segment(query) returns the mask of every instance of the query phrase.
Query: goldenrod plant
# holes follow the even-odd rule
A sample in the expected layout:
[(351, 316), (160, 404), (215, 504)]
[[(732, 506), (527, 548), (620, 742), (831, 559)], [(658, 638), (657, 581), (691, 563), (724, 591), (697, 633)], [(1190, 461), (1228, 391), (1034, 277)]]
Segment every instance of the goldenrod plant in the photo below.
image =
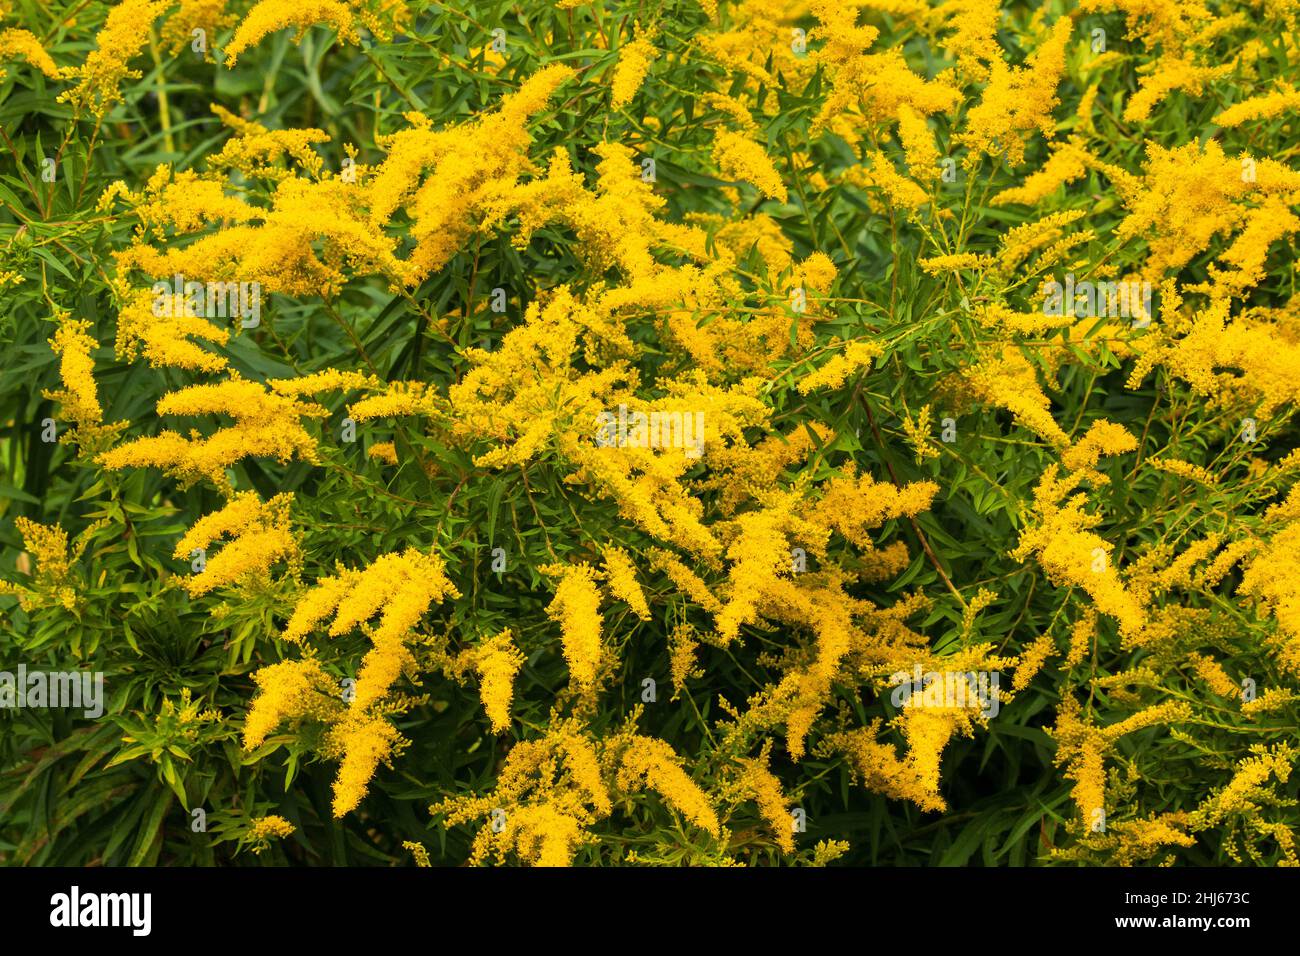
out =
[(1300, 692), (1300, 319), (1295, 244), (1300, 228), (1300, 6), (1296, 0), (557, 0), (63, 0), (2, 0), (0, 17), (0, 859), (9, 864), (120, 865), (1296, 865)]

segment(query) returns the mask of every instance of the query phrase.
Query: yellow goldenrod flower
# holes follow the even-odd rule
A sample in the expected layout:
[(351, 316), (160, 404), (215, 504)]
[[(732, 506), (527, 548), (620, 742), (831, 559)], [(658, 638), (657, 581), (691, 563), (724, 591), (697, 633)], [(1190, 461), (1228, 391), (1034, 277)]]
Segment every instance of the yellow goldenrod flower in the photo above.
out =
[(638, 24), (638, 34), (636, 38), (619, 49), (618, 58), (611, 85), (611, 106), (615, 109), (621, 109), (629, 104), (641, 86), (651, 63), (658, 53), (649, 36), (640, 32)]
[[(1243, 702), (1241, 706), (1242, 712), (1252, 717), (1256, 717), (1281, 711), (1300, 699), (1300, 694), (1286, 688), (1272, 687), (1266, 689), (1255, 699)], [(1240, 693), (1240, 688), (1234, 688), (1235, 692)]]
[(290, 660), (262, 667), (254, 673), (253, 678), (259, 690), (245, 719), (243, 731), (243, 745), (246, 750), (255, 750), (287, 719), (307, 717), (323, 720), (336, 719), (341, 713), (343, 706), (337, 692), (338, 684), (327, 675), (316, 660), (308, 658), (300, 661)]
[(560, 576), (554, 598), (548, 608), (548, 615), (561, 624), (563, 653), (572, 679), (579, 685), (590, 686), (595, 682), (602, 652), (601, 630), (602, 620), (599, 609), (600, 595), (592, 568), (585, 563), (576, 566), (545, 569)]
[(622, 757), (618, 773), (618, 785), (631, 793), (644, 788), (653, 790), (694, 824), (716, 837), (720, 836), (721, 828), (717, 815), (708, 797), (680, 766), (680, 759), (666, 742), (654, 738), (635, 736), (630, 741)]
[(883, 354), (883, 350), (878, 344), (868, 341), (854, 341), (846, 344), (842, 351), (838, 351), (827, 363), (799, 380), (797, 386), (799, 391), (805, 394), (822, 388), (840, 388), (851, 374), (865, 367), (869, 367), (875, 358)]
[(940, 488), (936, 483), (927, 481), (915, 482), (900, 486), (877, 482), (866, 474), (856, 478), (851, 475), (833, 477), (824, 487), (821, 498), (812, 506), (811, 515), (817, 523), (827, 526), (860, 547), (869, 547), (868, 529), (877, 527), (891, 518), (915, 515), (928, 508)]
[[(28, 30), (20, 29), (0, 29), (0, 62), (7, 61), (19, 57), (48, 77), (57, 78), (61, 75), (58, 67), (42, 46), (37, 37)], [(5, 72), (0, 68), (0, 78)]]
[(957, 253), (923, 258), (918, 262), (925, 271), (933, 276), (943, 272), (976, 269), (981, 270), (991, 265), (993, 260), (989, 257), (973, 253)]
[(1078, 180), (1085, 175), (1090, 164), (1090, 156), (1077, 141), (1071, 140), (1057, 146), (1042, 169), (1026, 178), (1022, 186), (1005, 190), (992, 197), (991, 203), (995, 205), (1023, 204), (1034, 205), (1056, 192), (1059, 187)]
[(694, 629), (687, 625), (680, 625), (671, 632), (669, 640), (670, 652), (670, 673), (675, 691), (674, 699), (685, 687), (687, 681), (692, 678), (703, 676), (703, 672), (696, 667), (695, 654), (701, 644), (696, 638)]
[(331, 748), (341, 756), (339, 771), (334, 783), (333, 815), (340, 818), (355, 809), (368, 791), (369, 784), (380, 764), (385, 763), (394, 755), (403, 741), (400, 734), (385, 717), (350, 713), (331, 728), (330, 734)]
[(1199, 67), (1181, 58), (1169, 57), (1153, 65), (1153, 71), (1142, 78), (1138, 90), (1130, 100), (1123, 114), (1125, 121), (1141, 121), (1149, 118), (1154, 107), (1172, 92), (1179, 91), (1191, 96), (1199, 96), (1207, 83), (1232, 71), (1231, 65), (1208, 67)]
[(626, 551), (617, 547), (608, 547), (603, 553), (605, 564), (606, 583), (612, 595), (625, 602), (640, 619), (646, 621), (652, 618), (644, 593), (636, 576), (636, 570)]
[(204, 551), (220, 538), (226, 537), (230, 539), (215, 556), (205, 559), (202, 571), (185, 581), (186, 590), (195, 597), (254, 575), (267, 575), (275, 561), (284, 560), (296, 563), (300, 555), (297, 543), (290, 529), (289, 507), (294, 497), (286, 492), (263, 503), (255, 492), (237, 493), (222, 509), (203, 517), (180, 539), (174, 551), (174, 557), (187, 560), (196, 551)]
[[(1055, 466), (1051, 466), (1040, 480), (1036, 493), (1035, 509), (1039, 523), (1024, 530), (1013, 556), (1019, 558), (1035, 555), (1041, 567), (1053, 582), (1078, 586), (1093, 598), (1099, 611), (1118, 620), (1121, 632), (1129, 642), (1138, 640), (1146, 621), (1146, 615), (1138, 596), (1125, 586), (1111, 560), (1112, 544), (1089, 530), (1100, 519), (1082, 510), (1087, 501), (1082, 495), (1061, 503), (1077, 481), (1057, 482)], [(1115, 447), (1136, 447), (1131, 434), (1127, 443)]]
[(971, 150), (969, 164), (976, 162), (981, 154), (993, 156), (1004, 155), (1011, 166), (1022, 165), (1028, 136), (1037, 130), (1048, 136), (1052, 132), (1051, 113), (1057, 103), (1057, 88), (1064, 70), (1065, 49), (1073, 24), (1071, 17), (1062, 16), (1056, 22), (1047, 38), (1029, 57), (1024, 67), (1010, 67), (1000, 57), (992, 62), (989, 81), (978, 103), (969, 112), (965, 131), (956, 138)]
[(890, 159), (881, 152), (872, 150), (867, 153), (872, 162), (870, 169), (860, 166), (850, 167), (844, 174), (845, 181), (860, 187), (877, 189), (883, 197), (885, 209), (898, 209), (911, 215), (930, 202), (930, 195), (915, 182), (899, 173)]
[(336, 30), (340, 41), (359, 45), (360, 41), (353, 14), (348, 5), (340, 0), (258, 0), (243, 17), (233, 37), (224, 50), (227, 58), (226, 67), (233, 67), (239, 55), (270, 34), (289, 27), (296, 27), (298, 39), (310, 27), (317, 24), (327, 24)]
[(713, 159), (724, 178), (751, 183), (764, 195), (783, 203), (787, 201), (788, 194), (779, 174), (760, 144), (740, 134), (724, 130), (718, 133), (713, 150)]
[(1275, 534), (1244, 569), (1239, 591), (1243, 595), (1258, 599), (1276, 620), (1278, 633), (1269, 639), (1276, 648), (1279, 663), (1287, 673), (1300, 674), (1300, 597), (1290, 583), (1300, 565), (1300, 523), (1291, 523)]
[(193, 31), (201, 29), (205, 46), (209, 47), (208, 56), (219, 31), (234, 23), (237, 15), (227, 9), (228, 0), (182, 0), (163, 25), (161, 38), (168, 51), (174, 54), (193, 44), (196, 39)]
[(757, 759), (740, 758), (739, 762), (742, 770), (738, 785), (739, 790), (757, 803), (761, 815), (771, 828), (778, 846), (786, 853), (793, 853), (795, 848), (791, 813), (779, 779), (768, 769), (766, 753)]
[(411, 841), (403, 841), (403, 848), (410, 851), (415, 861), (417, 867), (422, 868), (430, 867), (431, 865), (427, 850), (422, 844)]
[(961, 68), (977, 80), (984, 81), (989, 75), (988, 64), (1002, 61), (1003, 55), (995, 37), (1002, 17), (1001, 4), (996, 0), (948, 0), (938, 8), (938, 12), (948, 17), (945, 26), (953, 28), (955, 33), (945, 41), (946, 49), (956, 57)]
[(1012, 687), (1013, 691), (1019, 691), (1024, 689), (1042, 668), (1046, 660), (1055, 653), (1055, 641), (1048, 635), (1042, 635), (1023, 650), (1015, 670)]
[(922, 183), (931, 183), (940, 176), (938, 148), (924, 118), (907, 104), (902, 104), (899, 109), (898, 120), (898, 134), (906, 155), (908, 171), (912, 178)]
[(183, 481), (192, 483), (204, 477), (222, 489), (228, 486), (224, 469), (246, 457), (273, 456), (284, 463), (296, 457), (309, 462), (317, 461), (317, 444), (300, 423), (303, 417), (323, 417), (328, 413), (321, 407), (278, 396), (258, 383), (233, 377), (217, 384), (191, 386), (166, 395), (157, 404), (158, 413), (163, 415), (196, 416), (222, 414), (235, 418), (235, 425), (222, 427), (206, 438), (196, 433), (189, 439), (168, 430), (156, 436), (138, 438), (98, 456), (97, 461), (110, 470), (152, 466), (163, 468)]
[(1218, 482), (1214, 475), (1204, 468), (1182, 460), (1159, 457), (1148, 458), (1146, 464), (1156, 470), (1180, 476), (1204, 485), (1213, 485)]
[(1276, 798), (1268, 784), (1271, 779), (1283, 784), (1287, 782), (1298, 753), (1293, 745), (1283, 742), (1270, 747), (1256, 744), (1251, 747), (1251, 756), (1240, 761), (1231, 780), (1191, 814), (1190, 819), (1194, 826), (1213, 824), (1233, 815), (1251, 815), (1259, 813), (1261, 801), (1274, 802)]
[(1272, 93), (1249, 98), (1235, 104), (1214, 117), (1213, 122), (1224, 127), (1235, 127), (1244, 123), (1264, 119), (1269, 119), (1300, 108), (1300, 91), (1287, 84), (1280, 84), (1278, 90)]
[(1092, 650), (1092, 645), (1096, 638), (1096, 613), (1092, 608), (1088, 608), (1072, 627), (1068, 652), (1063, 666), (1067, 669), (1082, 663)]
[(1063, 447), (1069, 444), (1069, 438), (1056, 422), (1050, 411), (1051, 401), (1043, 393), (1033, 366), (1019, 353), (1008, 352), (1000, 359), (989, 359), (969, 370), (964, 377), (980, 399), (1010, 412), (1018, 424), (1028, 429), (1053, 445)]
[(22, 538), (25, 549), (37, 562), (37, 590), (53, 594), (66, 607), (71, 608), (75, 600), (75, 593), (66, 583), (70, 575), (71, 563), (69, 556), (67, 533), (57, 525), (44, 525), (19, 515), (13, 521)]
[(514, 694), (514, 678), (525, 662), (525, 658), (515, 647), (511, 640), (511, 631), (505, 630), (476, 649), (473, 656), (475, 669), (480, 677), (480, 696), (494, 733), (502, 733), (508, 728), (510, 720), (510, 707)]
[(252, 844), (253, 853), (263, 853), (267, 848), (271, 839), (283, 839), (295, 833), (295, 827), (282, 817), (275, 815), (268, 815), (251, 820), (244, 834), (244, 840)]
[(60, 101), (71, 102), (76, 110), (88, 110), (97, 117), (103, 117), (114, 104), (121, 101), (120, 86), (125, 79), (141, 77), (140, 71), (130, 70), (129, 64), (142, 50), (148, 42), (154, 21), (169, 8), (167, 0), (123, 0), (111, 8), (102, 28), (96, 36), (96, 45), (82, 66), (72, 68), (68, 73), (79, 80), (76, 86), (60, 95)]
[(1218, 662), (1204, 655), (1194, 653), (1189, 655), (1188, 659), (1199, 678), (1216, 694), (1227, 699), (1231, 699), (1240, 696), (1241, 686), (1229, 676)]

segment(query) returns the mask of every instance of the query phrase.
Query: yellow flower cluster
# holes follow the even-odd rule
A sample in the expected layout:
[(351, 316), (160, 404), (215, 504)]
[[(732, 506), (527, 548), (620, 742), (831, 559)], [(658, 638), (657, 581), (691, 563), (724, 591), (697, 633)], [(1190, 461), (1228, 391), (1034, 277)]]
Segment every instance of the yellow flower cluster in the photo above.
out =
[(196, 416), (222, 414), (234, 419), (234, 424), (219, 428), (206, 437), (195, 430), (187, 437), (168, 429), (155, 436), (137, 438), (98, 456), (98, 463), (111, 470), (154, 466), (161, 468), (186, 483), (206, 479), (221, 488), (230, 488), (225, 469), (243, 458), (258, 456), (275, 457), (284, 463), (296, 457), (308, 462), (317, 461), (317, 442), (302, 426), (302, 418), (323, 418), (329, 413), (322, 407), (278, 395), (261, 384), (233, 376), (217, 384), (190, 386), (164, 396), (156, 405), (159, 415)]
[(270, 34), (289, 27), (296, 27), (299, 40), (308, 27), (318, 24), (327, 24), (336, 30), (341, 41), (355, 43), (360, 42), (352, 10), (341, 0), (259, 0), (240, 21), (232, 39), (224, 51), (228, 59), (227, 66), (234, 66), (240, 54)]
[(1051, 114), (1058, 101), (1057, 91), (1065, 66), (1065, 48), (1074, 24), (1069, 17), (1061, 17), (1054, 25), (1044, 42), (1032, 53), (1023, 67), (1010, 66), (999, 56), (990, 65), (990, 77), (978, 103), (970, 110), (966, 130), (958, 139), (970, 148), (967, 162), (973, 165), (981, 154), (1004, 155), (1013, 167), (1024, 163), (1028, 136), (1037, 131), (1050, 136), (1053, 130)]
[(562, 647), (572, 681), (589, 688), (596, 680), (602, 654), (602, 620), (599, 608), (601, 594), (595, 580), (595, 571), (588, 565), (583, 565), (554, 569), (560, 576), (554, 599), (548, 608), (548, 614), (560, 623), (562, 631)]
[(664, 740), (634, 735), (628, 742), (622, 757), (617, 776), (618, 786), (628, 792), (635, 792), (644, 788), (654, 791), (688, 820), (716, 837), (720, 835), (720, 823), (709, 798), (680, 766), (679, 758)]
[(71, 568), (76, 556), (69, 556), (68, 534), (60, 527), (43, 525), (20, 515), (14, 519), (16, 527), (22, 537), (25, 551), (19, 564), (30, 573), (30, 558), (36, 560), (36, 575), (31, 588), (23, 587), (4, 582), (0, 587), (0, 592), (15, 595), (24, 609), (35, 608), (48, 601), (53, 601), (68, 609), (76, 606), (77, 594), (70, 580)]
[(800, 379), (798, 386), (799, 392), (808, 393), (819, 389), (840, 387), (851, 374), (870, 365), (875, 358), (883, 353), (881, 347), (872, 342), (857, 341), (847, 343), (844, 348), (829, 361), (812, 373)]
[[(274, 129), (266, 95), (210, 107), (218, 147), (94, 190), (115, 244), (104, 294), (115, 305), (115, 357), (179, 382), (152, 406), (171, 427), (105, 422), (125, 402), (96, 379), (96, 325), (51, 305), (60, 390), (50, 392), (87, 469), (159, 469), (185, 489), (203, 482), (223, 503), (188, 519), (171, 556), (192, 566), (182, 594), (219, 617), (251, 613), (266, 621), (241, 738), (251, 763), (288, 744), (335, 762), (332, 813), (354, 814), (429, 710), (443, 719), (446, 685), (468, 686), (492, 781), (482, 793), (441, 793), (431, 811), (445, 826), (474, 825), (469, 861), (562, 865), (581, 859), (643, 860), (647, 848), (601, 840), (611, 818), (635, 805), (670, 820), (654, 838), (664, 860), (732, 864), (747, 841), (820, 866), (846, 851), (839, 841), (804, 849), (791, 822), (814, 760), (841, 766), (868, 790), (934, 814), (951, 808), (944, 765), (993, 720), (985, 701), (890, 700), (899, 674), (1009, 674), (999, 705), (1049, 702), (1056, 796), (1074, 803), (1057, 858), (1140, 864), (1194, 846), (1207, 830), (1232, 833), (1229, 854), (1297, 861), (1293, 833), (1270, 811), (1285, 806), (1300, 665), (1300, 459), (1283, 448), (1300, 401), (1300, 311), (1292, 302), (1300, 175), (1276, 135), (1300, 110), (1296, 83), (1262, 74), (1271, 61), (1300, 62), (1296, 43), (1243, 42), (1253, 18), (1295, 26), (1295, 3), (1091, 0), (1026, 10), (992, 0), (705, 0), (709, 23), (683, 39), (666, 11), (614, 16), (560, 0), (577, 53), (536, 60), (475, 38), (453, 53), (432, 47), (436, 96), (407, 88), (368, 47), (408, 25), (407, 5), (389, 0), (122, 0), (110, 9), (81, 65), (61, 69), (30, 30), (0, 30), (0, 62), (26, 61), (101, 135), (151, 48), (164, 138), (174, 133), (160, 48), (181, 51), (193, 30), (227, 34), (221, 68), (252, 70), (253, 48), (279, 31), (331, 30), (343, 56), (375, 70), (373, 124), (311, 118), (331, 97), (314, 87), (304, 128)], [(24, 584), (0, 584), (25, 611), (79, 608), (81, 537), (17, 516)], [(1140, 743), (1159, 734), (1201, 756), (1216, 782), (1180, 805), (1147, 805)], [(1120, 315), (1047, 310), (1043, 301), (1066, 274), (1090, 286), (1132, 283), (1159, 290), (1159, 308)], [(529, 554), (495, 580), (519, 613), (504, 620), (470, 554), (481, 515)], [(1092, 13), (1124, 19), (1128, 48), (1088, 54), (1079, 25)], [(444, 76), (473, 72), (492, 105), (440, 114)], [(638, 682), (646, 705), (666, 677), (683, 721), (645, 721), (622, 703)], [(209, 307), (214, 285), (257, 296), (264, 326)], [(259, 852), (295, 827), (269, 814), (236, 831)], [(353, 456), (322, 428), (342, 411), (368, 430)], [(1171, 118), (1192, 104), (1219, 132), (1192, 136)], [(315, 478), (354, 513), (316, 517)], [(1010, 540), (959, 541), (949, 524), (1008, 532)], [(313, 475), (278, 495), (271, 462)], [(651, 94), (692, 103), (680, 119), (657, 114)], [(344, 352), (318, 361), (315, 321)], [(383, 318), (360, 334), (351, 317), (377, 302)], [(517, 44), (564, 46), (558, 26)], [(280, 334), (302, 311), (311, 317), (299, 338)], [(670, 130), (704, 131), (677, 153)], [(1200, 738), (1251, 735), (1237, 750)], [(185, 696), (183, 723), (210, 719)], [(117, 515), (126, 483), (105, 479)], [(699, 727), (686, 744), (662, 727)], [(391, 348), (409, 318), (410, 350)]]
[(635, 566), (625, 550), (616, 547), (606, 548), (604, 553), (607, 582), (610, 592), (616, 597), (626, 603), (637, 617), (645, 621), (650, 620), (651, 612), (644, 593), (637, 579)]
[(719, 132), (713, 151), (713, 158), (724, 178), (751, 183), (764, 195), (779, 202), (785, 202), (789, 196), (779, 174), (760, 144), (738, 133), (724, 130)]
[(585, 828), (611, 813), (613, 806), (608, 787), (607, 746), (594, 743), (573, 720), (555, 723), (541, 739), (518, 742), (507, 755), (490, 797), (452, 797), (430, 808), (432, 813), (444, 815), (448, 826), (474, 819), (483, 820), (471, 853), (471, 863), (480, 863), (492, 855), (502, 862), (512, 850), (526, 863), (542, 866), (560, 866), (570, 864), (577, 847), (592, 840)]
[(620, 49), (619, 56), (612, 82), (611, 106), (615, 109), (621, 109), (629, 104), (639, 89), (657, 52), (650, 38), (641, 33), (635, 40)]
[(252, 845), (253, 853), (258, 854), (264, 852), (272, 839), (283, 839), (295, 833), (295, 827), (280, 815), (267, 815), (255, 819), (250, 822), (245, 833), (244, 839)]
[[(0, 62), (10, 61), (16, 58), (21, 58), (48, 77), (57, 79), (60, 75), (60, 70), (41, 44), (40, 40), (28, 30), (20, 29), (0, 29)], [(5, 71), (0, 67), (0, 79), (4, 79)]]
[[(1051, 581), (1079, 587), (1093, 599), (1098, 610), (1116, 620), (1126, 641), (1140, 642), (1146, 622), (1146, 614), (1137, 595), (1125, 586), (1112, 559), (1113, 545), (1089, 529), (1099, 524), (1099, 517), (1085, 511), (1086, 495), (1078, 495), (1068, 500), (1061, 500), (1076, 487), (1082, 476), (1078, 474), (1057, 480), (1057, 469), (1053, 465), (1043, 476), (1036, 491), (1035, 508), (1039, 522), (1023, 532), (1014, 556), (1020, 558), (1034, 555)], [(1137, 447), (1135, 440), (1129, 435), (1127, 442), (1117, 447), (1127, 450)]]
[(60, 404), (62, 417), (75, 425), (64, 439), (75, 442), (85, 453), (92, 455), (112, 445), (116, 436), (129, 425), (125, 422), (106, 425), (94, 374), (93, 350), (99, 345), (90, 335), (91, 324), (85, 320), (74, 320), (65, 314), (59, 314), (59, 329), (49, 341), (50, 346), (60, 357), (59, 373), (64, 389), (44, 392), (44, 397)]
[(293, 496), (289, 494), (279, 495), (264, 503), (255, 492), (236, 493), (223, 508), (207, 515), (194, 524), (178, 542), (173, 556), (183, 560), (198, 552), (203, 552), (220, 538), (229, 538), (215, 557), (208, 560), (205, 554), (201, 571), (186, 581), (186, 589), (194, 597), (250, 577), (260, 579), (268, 575), (274, 562), (286, 560), (295, 566), (300, 560), (300, 551), (290, 529), (289, 509)]
[[(329, 725), (327, 750), (341, 759), (335, 786), (334, 814), (341, 817), (359, 805), (379, 764), (391, 758), (405, 743), (387, 716), (404, 708), (406, 702), (391, 693), (394, 685), (414, 663), (408, 644), (427, 609), (445, 597), (459, 597), (440, 558), (411, 549), (383, 556), (362, 571), (341, 570), (339, 574), (321, 579), (301, 597), (283, 633), (284, 640), (299, 643), (331, 616), (330, 635), (338, 637), (364, 625), (372, 645), (352, 683), (351, 693), (339, 696), (338, 684), (331, 681), (312, 657), (271, 665), (255, 673), (261, 692), (250, 709), (245, 729), (245, 748), (254, 749), (285, 719), (309, 717)], [(492, 681), (499, 681), (503, 675), (499, 665), (493, 668)], [(365, 623), (378, 614), (379, 620), (373, 627)], [(329, 699), (330, 684), (338, 700)], [(493, 719), (501, 715), (494, 702)]]
[(781, 782), (767, 767), (767, 749), (760, 758), (742, 758), (739, 762), (741, 769), (736, 788), (747, 797), (754, 800), (762, 817), (771, 828), (773, 839), (785, 853), (795, 852), (794, 829), (788, 800), (782, 789)]
[(121, 97), (120, 87), (124, 80), (141, 76), (139, 72), (130, 68), (129, 64), (148, 43), (154, 22), (170, 7), (166, 0), (123, 0), (110, 10), (103, 26), (95, 38), (96, 47), (81, 66), (72, 68), (70, 72), (78, 81), (76, 86), (61, 95), (60, 99), (71, 103), (77, 110), (88, 110), (101, 118)]
[(480, 695), (493, 731), (497, 733), (505, 732), (510, 722), (510, 706), (514, 693), (514, 678), (524, 663), (524, 659), (511, 641), (511, 633), (506, 629), (474, 651), (474, 667), (480, 677)]

